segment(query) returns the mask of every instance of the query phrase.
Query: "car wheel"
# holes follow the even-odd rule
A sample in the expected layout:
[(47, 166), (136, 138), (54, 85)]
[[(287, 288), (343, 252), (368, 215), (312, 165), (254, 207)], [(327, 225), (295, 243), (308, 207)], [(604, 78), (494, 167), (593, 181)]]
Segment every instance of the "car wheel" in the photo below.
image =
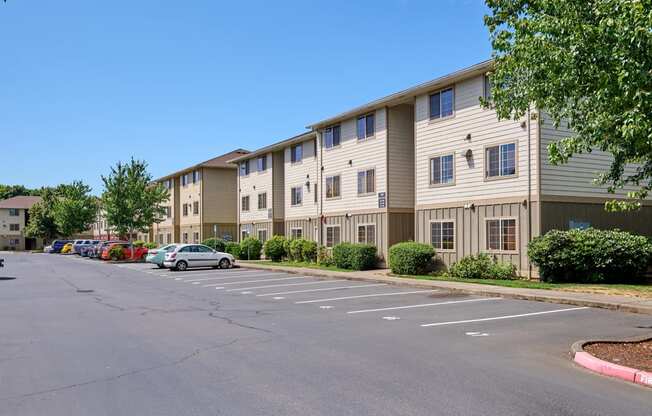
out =
[(160, 270), (161, 269), (165, 268), (165, 266), (161, 264), (157, 264), (157, 266)]
[(184, 261), (178, 261), (176, 265), (176, 270), (180, 271), (184, 271), (187, 270), (188, 266), (188, 264)]
[(230, 268), (231, 264), (230, 261), (226, 258), (222, 258), (219, 263), (219, 267), (222, 269), (226, 269)]

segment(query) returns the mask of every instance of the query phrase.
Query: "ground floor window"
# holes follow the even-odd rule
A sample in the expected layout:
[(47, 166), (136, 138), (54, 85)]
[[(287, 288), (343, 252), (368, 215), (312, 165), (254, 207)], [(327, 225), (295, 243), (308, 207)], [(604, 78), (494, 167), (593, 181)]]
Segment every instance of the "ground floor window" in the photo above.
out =
[(358, 243), (367, 244), (376, 244), (376, 228), (374, 223), (369, 225), (358, 225)]
[(516, 219), (500, 219), (488, 219), (486, 222), (486, 239), (487, 249), (501, 251), (517, 251), (516, 234)]
[(326, 247), (333, 247), (341, 242), (341, 230), (340, 226), (326, 226)]
[(453, 250), (455, 243), (455, 227), (453, 221), (433, 221), (431, 224), (431, 244), (435, 249), (446, 250)]
[(158, 240), (159, 244), (163, 244), (164, 240), (164, 236), (163, 234), (159, 234), (158, 236)]
[(18, 239), (9, 239), (9, 242), (10, 246), (16, 246), (20, 245), (20, 240)]
[(302, 228), (294, 228), (292, 229), (291, 230), (291, 239), (298, 239), (303, 237), (303, 235)]
[(200, 232), (194, 232), (193, 235), (193, 243), (199, 243), (199, 238), (200, 240), (199, 233)]
[(183, 233), (183, 238), (182, 242), (185, 244), (189, 243), (188, 242), (188, 233)]
[(241, 240), (243, 240), (247, 238), (248, 236), (249, 238), (249, 232), (246, 230), (242, 230), (241, 235)]
[(166, 240), (166, 241), (168, 244), (172, 243), (172, 235), (171, 233), (167, 233)]
[(262, 243), (264, 243), (266, 240), (267, 242), (267, 230), (265, 229), (261, 229), (259, 230), (258, 231), (258, 240)]

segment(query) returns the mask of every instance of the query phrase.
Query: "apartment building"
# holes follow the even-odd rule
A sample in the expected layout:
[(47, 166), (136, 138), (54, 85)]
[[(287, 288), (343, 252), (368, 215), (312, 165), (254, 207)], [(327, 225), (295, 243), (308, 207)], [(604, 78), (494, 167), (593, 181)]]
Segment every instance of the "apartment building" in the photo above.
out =
[(285, 235), (291, 238), (303, 238), (319, 242), (319, 207), (320, 197), (318, 150), (317, 136), (315, 132), (310, 132), (299, 136), (288, 143), (284, 143), (283, 153), (284, 157), (284, 213)]
[(249, 152), (241, 148), (157, 179), (155, 182), (163, 184), (170, 193), (165, 218), (161, 223), (153, 225), (151, 233), (153, 240), (159, 244), (166, 244), (174, 242), (189, 243), (197, 243), (212, 236), (229, 240), (236, 239), (237, 227), (237, 198), (236, 185), (237, 168), (228, 163), (229, 160)]
[(30, 250), (41, 249), (44, 242), (40, 239), (29, 238), (25, 236), (25, 228), (29, 220), (29, 211), (33, 205), (41, 201), (41, 198), (36, 196), (17, 196), (0, 201), (0, 250)]

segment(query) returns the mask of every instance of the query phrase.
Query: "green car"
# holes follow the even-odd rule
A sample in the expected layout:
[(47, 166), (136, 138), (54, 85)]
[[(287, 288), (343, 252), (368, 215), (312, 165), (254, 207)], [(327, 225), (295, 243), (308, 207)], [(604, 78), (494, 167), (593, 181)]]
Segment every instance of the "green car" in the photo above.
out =
[(148, 251), (146, 258), (146, 262), (149, 263), (156, 264), (160, 268), (164, 268), (163, 263), (165, 259), (165, 254), (170, 251), (173, 251), (177, 246), (173, 244), (170, 244), (157, 249), (152, 249)]

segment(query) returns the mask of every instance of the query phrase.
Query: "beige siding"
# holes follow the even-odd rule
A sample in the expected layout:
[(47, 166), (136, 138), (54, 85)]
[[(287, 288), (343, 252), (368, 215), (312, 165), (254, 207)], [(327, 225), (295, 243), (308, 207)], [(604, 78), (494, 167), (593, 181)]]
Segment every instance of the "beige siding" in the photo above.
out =
[[(156, 227), (156, 224), (153, 233), (154, 242), (159, 243), (157, 244), (164, 245), (170, 243), (178, 243), (181, 241), (179, 237), (179, 233), (180, 231), (178, 227), (169, 226), (167, 227)], [(170, 240), (168, 241), (167, 235), (170, 234)]]
[(273, 207), (273, 219), (278, 220), (284, 220), (285, 204), (285, 158), (284, 151), (282, 150), (273, 153), (273, 186), (272, 191), (274, 191), (267, 196), (272, 196), (272, 204), (269, 206)]
[[(201, 232), (202, 232), (202, 228), (200, 224), (191, 224), (187, 225), (180, 225), (180, 239), (179, 243), (195, 243), (195, 242), (199, 243), (202, 241), (202, 237)], [(184, 241), (184, 233), (187, 233), (187, 241)], [(196, 232), (198, 234), (198, 238), (194, 238)]]
[(406, 213), (396, 213), (390, 212), (388, 215), (388, 236), (387, 241), (388, 247), (400, 242), (410, 241), (414, 241), (414, 229), (415, 216), (414, 212)]
[(319, 220), (315, 217), (316, 218), (304, 219), (287, 219), (285, 222), (285, 235), (290, 237), (292, 234), (291, 230), (297, 228), (302, 228), (303, 238), (314, 241), (318, 241), (318, 236)]
[[(429, 120), (429, 94), (422, 95), (416, 98), (416, 205), (420, 205), (465, 200), (477, 200), (526, 195), (528, 191), (528, 129), (521, 126), (521, 121), (498, 121), (494, 111), (480, 108), (479, 97), (483, 95), (483, 77), (479, 76), (454, 84), (454, 116), (439, 120)], [(517, 176), (512, 178), (492, 180), (485, 180), (485, 160), (484, 150), (486, 146), (511, 142), (517, 142)], [(454, 153), (455, 181), (454, 185), (435, 187), (430, 186), (430, 170), (429, 161), (432, 156)], [(532, 177), (531, 184), (533, 194), (536, 190), (536, 156), (535, 133), (532, 131), (530, 148)], [(472, 156), (468, 161), (465, 155), (468, 149), (472, 151)], [(469, 134), (471, 139), (467, 140)]]
[(203, 180), (202, 219), (202, 223), (235, 223), (237, 218), (237, 189), (236, 170), (232, 169), (222, 169), (204, 168)]
[[(179, 204), (179, 225), (183, 228), (187, 228), (192, 225), (199, 225), (201, 221), (201, 211), (197, 214), (193, 214), (193, 210), (192, 207), (194, 202), (199, 202), (201, 208), (201, 183), (204, 179), (203, 177), (198, 181), (192, 184), (192, 172), (188, 172), (189, 180), (185, 187), (181, 185), (181, 180), (179, 177)], [(189, 204), (188, 212), (187, 216), (183, 216), (183, 204)]]
[(401, 105), (388, 109), (388, 125), (389, 129), (387, 149), (388, 183), (388, 207), (393, 208), (409, 208), (414, 209), (414, 115), (414, 105)]
[(240, 224), (240, 231), (238, 234), (239, 241), (241, 241), (242, 231), (247, 231), (251, 237), (258, 238), (258, 230), (267, 230), (267, 234), (269, 239), (274, 233), (274, 223), (270, 221), (266, 222), (260, 222), (245, 224)]
[[(301, 162), (297, 163), (291, 163), (291, 146), (284, 149), (285, 195), (285, 217), (286, 221), (293, 219), (305, 219), (309, 217), (314, 217), (318, 215), (318, 204), (315, 199), (315, 185), (318, 184), (318, 163), (315, 154), (315, 140), (311, 139), (302, 143), (303, 147), (303, 158)], [(301, 187), (303, 194), (303, 203), (298, 206), (291, 206), (291, 189), (294, 187)], [(310, 183), (310, 187), (306, 186), (307, 181)]]
[(237, 240), (237, 227), (235, 223), (204, 223), (202, 230), (202, 240), (215, 237), (229, 241), (233, 241)]
[[(341, 123), (341, 145), (331, 149), (322, 148), (321, 155), (322, 176), (320, 185), (323, 191), (323, 211), (325, 215), (336, 212), (346, 212), (352, 210), (378, 209), (378, 192), (387, 192), (386, 151), (387, 140), (386, 117), (386, 109), (380, 109), (375, 112), (375, 136), (364, 140), (358, 140), (356, 136), (356, 118), (348, 119)], [(357, 175), (359, 171), (375, 168), (376, 182), (375, 193), (358, 197), (357, 190)], [(325, 199), (325, 187), (326, 177), (341, 174), (341, 197), (336, 199)]]
[[(256, 171), (257, 167), (256, 158), (251, 159), (250, 164), (250, 174), (245, 177), (240, 176), (240, 197), (250, 195), (250, 209), (247, 213), (239, 210), (240, 222), (261, 221), (265, 221), (269, 220), (269, 212), (273, 205), (273, 177), (272, 154), (270, 153), (266, 155), (267, 159), (267, 170), (260, 172)], [(259, 210), (257, 204), (258, 194), (267, 192), (267, 209)], [(239, 207), (242, 199), (238, 198), (237, 203)]]
[(348, 218), (344, 215), (326, 217), (325, 224), (322, 229), (325, 236), (325, 230), (327, 225), (336, 225), (340, 226), (341, 242), (345, 242), (358, 243), (358, 226), (375, 224), (376, 228), (376, 240), (375, 244), (378, 249), (378, 254), (382, 263), (387, 257), (388, 241), (387, 228), (387, 213), (372, 213), (368, 214), (360, 214), (352, 215)]
[[(180, 177), (175, 177), (170, 179), (173, 181), (172, 186), (168, 191), (169, 195), (169, 198), (165, 205), (171, 207), (171, 217), (169, 218), (165, 217), (161, 223), (159, 223), (159, 227), (172, 227), (179, 224), (180, 218), (179, 204), (180, 198)], [(161, 181), (160, 184), (164, 185), (166, 181)]]

